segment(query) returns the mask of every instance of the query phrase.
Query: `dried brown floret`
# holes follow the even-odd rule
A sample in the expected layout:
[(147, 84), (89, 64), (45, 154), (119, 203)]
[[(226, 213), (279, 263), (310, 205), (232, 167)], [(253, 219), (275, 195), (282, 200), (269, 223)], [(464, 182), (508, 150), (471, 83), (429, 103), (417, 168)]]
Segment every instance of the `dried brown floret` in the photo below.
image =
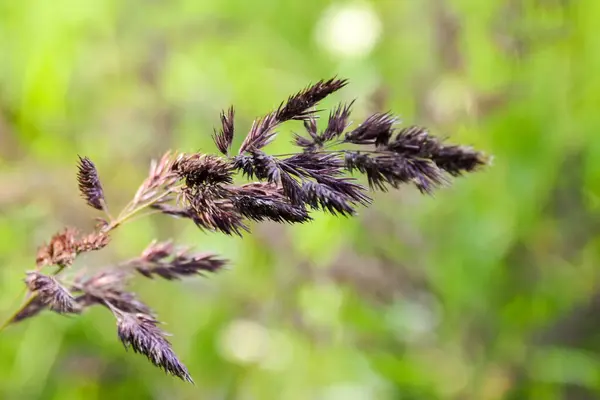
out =
[(56, 234), (51, 238), (50, 242), (39, 247), (36, 258), (36, 264), (40, 267), (49, 265), (70, 266), (73, 262), (77, 254), (77, 248), (78, 244), (77, 237), (78, 233), (76, 229), (67, 226), (64, 230)]
[(95, 232), (85, 236), (79, 240), (76, 244), (76, 249), (77, 253), (89, 252), (99, 250), (107, 246), (110, 241), (110, 237), (108, 234), (101, 232)]

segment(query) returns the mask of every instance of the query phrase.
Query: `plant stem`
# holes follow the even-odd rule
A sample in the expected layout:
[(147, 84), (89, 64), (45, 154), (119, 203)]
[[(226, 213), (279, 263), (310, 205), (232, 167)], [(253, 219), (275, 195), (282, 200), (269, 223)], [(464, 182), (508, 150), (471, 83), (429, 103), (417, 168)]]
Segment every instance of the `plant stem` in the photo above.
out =
[[(33, 297), (31, 297), (25, 301), (21, 306), (6, 319), (2, 325), (0, 325), (0, 332), (1, 332), (12, 323), (13, 319), (30, 304), (33, 299)], [(14, 303), (27, 292), (27, 288), (25, 286), (18, 295), (13, 302)]]
[[(119, 216), (115, 221), (111, 222), (105, 230), (105, 233), (107, 233), (117, 228), (117, 227), (125, 222), (138, 212), (152, 205), (161, 200), (173, 192), (173, 189), (170, 189), (161, 194), (150, 201), (137, 206), (130, 210), (121, 212)], [(125, 210), (132, 207), (130, 204)]]

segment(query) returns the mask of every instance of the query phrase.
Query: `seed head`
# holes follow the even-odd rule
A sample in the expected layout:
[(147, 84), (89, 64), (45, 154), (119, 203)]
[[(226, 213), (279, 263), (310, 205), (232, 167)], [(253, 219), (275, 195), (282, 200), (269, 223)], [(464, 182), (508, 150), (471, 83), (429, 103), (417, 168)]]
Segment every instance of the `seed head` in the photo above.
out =
[(28, 272), (25, 281), (26, 285), (32, 292), (36, 292), (40, 300), (51, 309), (59, 313), (75, 313), (78, 311), (78, 307), (71, 293), (54, 278), (37, 272)]
[(80, 192), (82, 196), (90, 206), (98, 210), (105, 210), (105, 200), (102, 186), (94, 163), (87, 157), (83, 157), (79, 156), (79, 162), (77, 178)]
[(119, 338), (124, 345), (126, 349), (130, 347), (136, 352), (144, 355), (156, 366), (164, 370), (165, 372), (178, 377), (187, 382), (194, 383), (187, 369), (172, 350), (170, 342), (165, 338), (166, 334), (157, 327), (158, 321), (152, 318), (142, 314), (116, 313), (118, 333)]

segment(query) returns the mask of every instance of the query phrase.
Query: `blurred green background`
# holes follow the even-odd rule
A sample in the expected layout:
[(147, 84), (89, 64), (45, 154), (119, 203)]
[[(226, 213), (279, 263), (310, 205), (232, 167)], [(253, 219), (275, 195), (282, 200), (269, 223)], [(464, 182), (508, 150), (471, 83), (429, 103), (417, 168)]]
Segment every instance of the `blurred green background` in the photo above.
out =
[[(118, 341), (113, 317), (102, 308), (73, 319), (46, 313), (8, 329), (0, 335), (0, 399), (308, 399), (331, 400), (394, 399), (600, 399), (600, 235), (600, 73), (600, 2), (593, 0), (389, 0), (373, 1), (277, 0), (0, 0), (0, 311), (7, 316), (22, 286), (23, 272), (33, 268), (36, 248), (67, 223), (88, 231), (96, 214), (79, 198), (75, 178), (77, 153), (95, 160), (113, 211), (126, 203), (147, 172), (148, 162), (168, 150), (217, 152), (210, 138), (222, 108), (237, 106), (235, 149), (253, 120), (307, 84), (334, 75), (351, 79), (349, 86), (323, 103), (324, 108), (356, 97), (355, 122), (374, 111), (391, 109), (407, 123), (422, 124), (454, 143), (469, 144), (494, 155), (494, 167), (458, 181), (428, 198), (409, 188), (375, 196), (375, 205), (353, 220), (319, 215), (313, 224), (288, 227), (262, 223), (242, 239), (199, 232), (192, 224), (161, 217), (140, 220), (120, 230), (107, 250), (85, 256), (76, 264), (98, 268), (136, 255), (153, 239), (169, 239), (231, 258), (231, 269), (210, 278), (176, 283), (140, 280), (135, 286), (166, 322), (175, 350), (196, 380), (195, 387), (164, 375), (141, 356), (126, 352)], [(291, 122), (268, 150), (274, 153), (290, 149), (291, 131), (302, 127)]]

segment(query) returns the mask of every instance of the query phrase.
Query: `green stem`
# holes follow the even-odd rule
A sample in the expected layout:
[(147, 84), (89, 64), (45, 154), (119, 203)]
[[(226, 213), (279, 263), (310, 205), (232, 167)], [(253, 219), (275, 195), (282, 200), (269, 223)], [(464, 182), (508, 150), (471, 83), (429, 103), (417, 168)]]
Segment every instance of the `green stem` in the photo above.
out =
[[(172, 193), (174, 190), (168, 190), (153, 199), (134, 208), (129, 211), (122, 212), (117, 219), (110, 224), (106, 229), (105, 234), (113, 230), (125, 222), (137, 213), (161, 200)], [(131, 206), (126, 207), (131, 209)]]
[[(0, 327), (0, 332), (1, 332), (10, 325), (16, 316), (28, 306), (31, 302), (33, 298), (34, 297), (31, 297), (25, 301), (19, 308), (8, 317)], [(24, 287), (18, 295), (13, 302), (14, 303), (27, 292), (27, 287)]]

